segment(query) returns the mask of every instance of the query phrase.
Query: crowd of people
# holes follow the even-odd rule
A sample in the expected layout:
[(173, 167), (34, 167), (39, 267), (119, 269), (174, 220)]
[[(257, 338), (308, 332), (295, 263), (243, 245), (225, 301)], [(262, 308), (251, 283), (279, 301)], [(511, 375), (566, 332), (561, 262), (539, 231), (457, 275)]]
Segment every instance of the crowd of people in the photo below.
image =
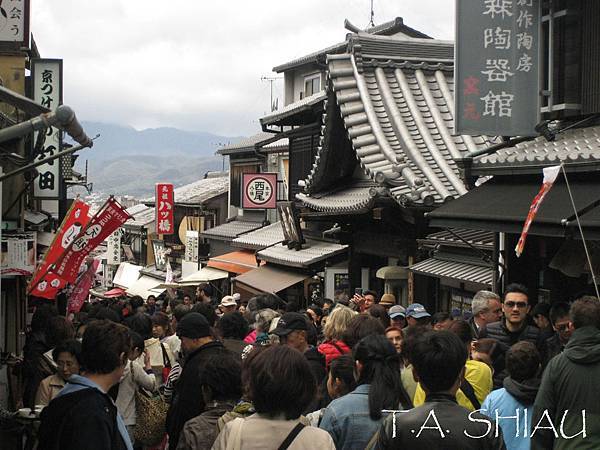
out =
[[(531, 305), (527, 288), (511, 283), (502, 296), (483, 290), (474, 295), (469, 313), (458, 311), (430, 313), (422, 304), (398, 305), (393, 295), (358, 291), (352, 299), (319, 300), (303, 309), (272, 294), (259, 294), (243, 305), (235, 294), (215, 301), (210, 285), (198, 290), (195, 300), (190, 296), (157, 302), (154, 297), (113, 300), (87, 304), (71, 321), (58, 315), (54, 306), (39, 306), (34, 313), (24, 352), (24, 406), (44, 405), (38, 436), (38, 449), (316, 449), (502, 449), (599, 448), (600, 428), (596, 375), (600, 375), (600, 301), (585, 295), (569, 303)], [(141, 394), (154, 402), (149, 414)]]

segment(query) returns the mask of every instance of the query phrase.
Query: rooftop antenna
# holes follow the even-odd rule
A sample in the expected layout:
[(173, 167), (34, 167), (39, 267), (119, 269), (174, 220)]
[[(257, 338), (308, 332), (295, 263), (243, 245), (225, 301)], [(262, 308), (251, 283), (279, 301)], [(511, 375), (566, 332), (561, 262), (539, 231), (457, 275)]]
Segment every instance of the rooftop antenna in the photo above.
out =
[(276, 108), (274, 103), (273, 102), (273, 82), (279, 79), (282, 79), (282, 77), (273, 77), (261, 76), (261, 81), (268, 81), (270, 84), (270, 98), (271, 112), (278, 108)]
[(371, 5), (370, 12), (370, 20), (367, 26), (367, 28), (371, 27), (375, 27), (374, 18), (374, 0), (371, 0), (370, 5)]

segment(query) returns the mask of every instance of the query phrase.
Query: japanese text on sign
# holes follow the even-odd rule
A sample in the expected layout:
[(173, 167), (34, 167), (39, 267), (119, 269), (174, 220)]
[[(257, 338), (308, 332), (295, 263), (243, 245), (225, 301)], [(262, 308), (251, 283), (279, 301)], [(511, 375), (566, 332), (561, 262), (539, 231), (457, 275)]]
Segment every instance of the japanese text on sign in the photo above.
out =
[[(50, 109), (54, 109), (62, 103), (62, 60), (34, 59), (32, 63), (32, 69), (34, 84), (34, 101)], [(39, 198), (59, 198), (61, 181), (60, 159), (56, 159), (37, 168), (39, 175), (34, 183), (34, 195)], [(45, 132), (45, 139), (41, 151), (36, 157), (37, 162), (52, 156), (60, 150), (61, 142), (61, 132), (56, 128), (49, 127)], [(34, 142), (40, 132), (36, 132)]]
[(539, 115), (538, 68), (539, 22), (540, 0), (458, 0), (457, 5), (457, 44), (455, 74), (456, 97), (455, 126), (457, 133), (497, 135), (532, 135)]
[(259, 173), (261, 174), (243, 173), (242, 187), (243, 191), (242, 200), (242, 207), (250, 209), (272, 209), (276, 207), (277, 174), (273, 173)]
[(166, 183), (156, 183), (155, 212), (156, 234), (174, 234), (174, 198), (173, 185)]
[(27, 38), (27, 33), (26, 31), (29, 18), (28, 9), (28, 3), (24, 0), (7, 0), (0, 2), (0, 41), (7, 42), (25, 42)]

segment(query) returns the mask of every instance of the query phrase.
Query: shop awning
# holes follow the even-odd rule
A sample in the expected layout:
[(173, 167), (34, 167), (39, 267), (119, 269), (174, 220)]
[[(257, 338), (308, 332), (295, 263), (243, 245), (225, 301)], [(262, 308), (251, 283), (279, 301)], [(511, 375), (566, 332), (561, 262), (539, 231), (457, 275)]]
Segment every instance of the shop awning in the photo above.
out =
[(207, 266), (210, 267), (231, 273), (242, 274), (256, 268), (257, 264), (255, 256), (253, 251), (237, 251), (213, 257), (210, 258)]
[(218, 269), (210, 267), (203, 267), (202, 269), (183, 278), (176, 284), (179, 286), (193, 286), (212, 281), (228, 278), (229, 272)]
[(122, 262), (119, 266), (113, 280), (113, 284), (126, 289), (130, 287), (138, 280), (140, 271), (143, 267), (126, 262)]
[(95, 297), (104, 298), (111, 298), (124, 297), (126, 294), (125, 290), (121, 288), (115, 288), (105, 291), (102, 287), (98, 287), (95, 289), (90, 289), (90, 294)]
[(136, 295), (140, 296), (145, 300), (148, 296), (152, 295), (157, 296), (163, 293), (165, 289), (158, 286), (162, 283), (158, 279), (143, 275), (130, 287), (126, 291), (127, 295), (132, 296)]
[(467, 282), (475, 283), (488, 286), (492, 286), (493, 274), (493, 270), (489, 267), (456, 261), (452, 261), (434, 258), (431, 258), (412, 265), (408, 269), (416, 273), (439, 278), (447, 278)]
[[(541, 176), (539, 177), (497, 177), (470, 191), (461, 197), (446, 204), (427, 214), (431, 227), (476, 229), (520, 234), (532, 201), (541, 187)], [(560, 176), (540, 207), (529, 233), (535, 235), (562, 237), (575, 231), (574, 214), (564, 179)], [(600, 203), (600, 183), (597, 178), (573, 179), (569, 180), (576, 207), (580, 215), (588, 213)], [(600, 220), (589, 219), (587, 225), (596, 236), (600, 236)], [(600, 218), (600, 214), (593, 214)]]
[(236, 285), (240, 283), (263, 292), (270, 293), (277, 293), (289, 287), (306, 279), (308, 275), (302, 273), (291, 271), (276, 267), (266, 265), (247, 272), (235, 278)]

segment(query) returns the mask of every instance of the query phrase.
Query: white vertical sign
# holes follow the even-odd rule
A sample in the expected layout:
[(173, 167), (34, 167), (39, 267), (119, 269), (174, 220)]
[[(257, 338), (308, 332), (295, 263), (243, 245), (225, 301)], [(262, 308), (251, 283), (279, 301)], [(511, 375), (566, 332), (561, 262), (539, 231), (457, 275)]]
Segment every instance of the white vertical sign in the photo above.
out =
[(13, 42), (24, 42), (28, 39), (29, 2), (21, 0), (5, 0), (0, 3), (0, 41)]
[[(62, 59), (31, 59), (33, 87), (33, 100), (51, 110), (55, 110), (62, 102)], [(39, 174), (34, 183), (34, 196), (38, 198), (59, 199), (61, 192), (61, 181), (60, 158), (37, 167)], [(34, 160), (38, 161), (44, 159), (60, 151), (61, 133), (58, 128), (51, 127), (46, 132), (45, 142), (40, 153)], [(35, 135), (34, 143), (36, 143), (39, 131)]]
[(121, 263), (121, 229), (118, 229), (110, 235), (107, 239), (107, 264), (112, 265), (117, 265)]
[(199, 254), (199, 231), (186, 230), (186, 236), (185, 259), (186, 261), (193, 262), (197, 263)]

